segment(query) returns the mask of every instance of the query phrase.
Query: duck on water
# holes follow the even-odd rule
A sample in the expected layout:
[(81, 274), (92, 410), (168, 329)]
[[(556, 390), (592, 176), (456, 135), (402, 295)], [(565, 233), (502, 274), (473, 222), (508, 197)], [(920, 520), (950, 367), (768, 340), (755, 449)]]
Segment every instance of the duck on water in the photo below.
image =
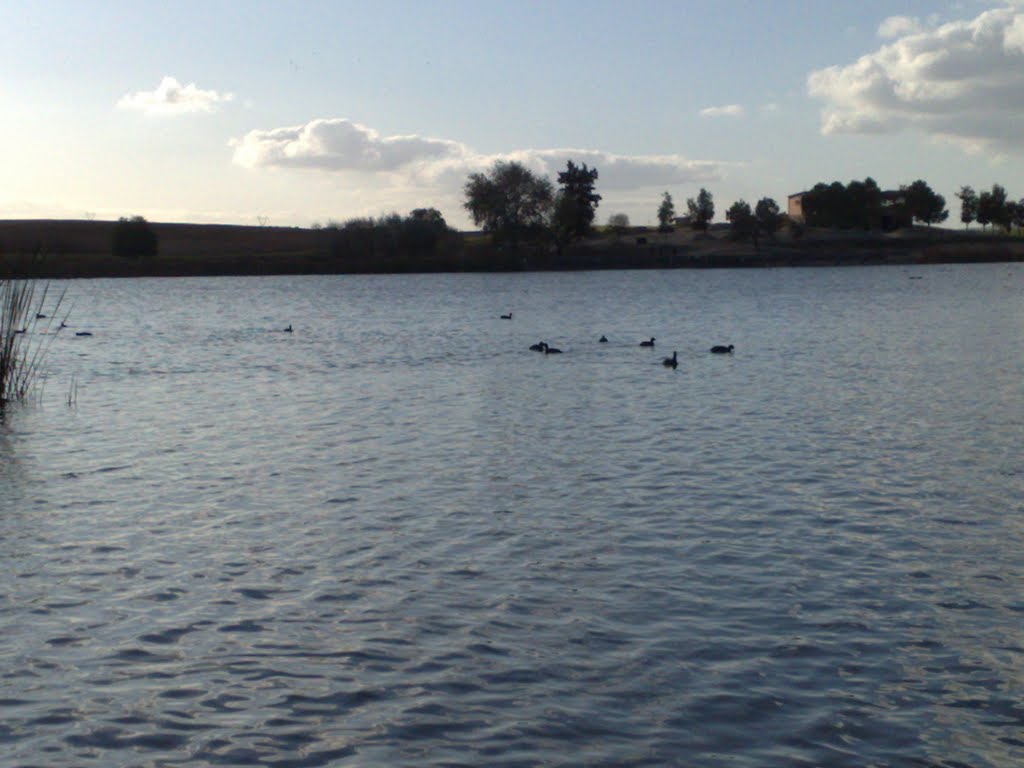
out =
[(674, 350), (672, 356), (664, 358), (662, 362), (665, 367), (670, 367), (674, 369), (678, 366), (677, 356), (677, 352)]
[(711, 348), (709, 352), (716, 354), (728, 354), (734, 352), (734, 345), (730, 344), (726, 346), (720, 345), (716, 345)]
[(644, 347), (655, 347), (655, 337), (651, 337), (649, 341), (641, 341), (639, 346)]

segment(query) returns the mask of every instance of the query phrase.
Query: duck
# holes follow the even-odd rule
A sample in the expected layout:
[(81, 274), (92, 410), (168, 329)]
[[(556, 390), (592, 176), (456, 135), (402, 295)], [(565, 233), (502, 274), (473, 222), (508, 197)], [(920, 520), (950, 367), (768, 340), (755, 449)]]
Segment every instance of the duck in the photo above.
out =
[(649, 341), (643, 341), (639, 343), (641, 347), (655, 347), (655, 337), (651, 337)]
[(529, 349), (532, 351), (539, 351), (543, 352), (547, 346), (545, 342), (542, 341), (537, 343), (530, 346)]
[(79, 337), (90, 337), (93, 335), (91, 332), (85, 331), (79, 331), (81, 332), (76, 332), (75, 335)]
[(727, 346), (719, 345), (713, 346), (710, 350), (711, 353), (720, 354), (725, 354), (732, 353), (734, 349), (734, 345), (730, 344)]
[(557, 348), (551, 347), (545, 343), (544, 350), (545, 354), (561, 354), (562, 350)]
[(43, 313), (36, 313), (36, 319), (46, 319), (47, 315)]
[(599, 343), (607, 343), (608, 341), (607, 337), (603, 335), (598, 339)]
[(673, 356), (664, 358), (662, 362), (665, 367), (677, 368), (678, 364), (677, 359), (677, 352), (673, 350)]
[(499, 319), (507, 319), (511, 320), (512, 318), (512, 313), (510, 312), (511, 313), (501, 315)]
[(283, 332), (287, 333), (291, 333), (293, 332), (293, 328), (291, 324), (289, 324), (285, 329), (284, 327)]

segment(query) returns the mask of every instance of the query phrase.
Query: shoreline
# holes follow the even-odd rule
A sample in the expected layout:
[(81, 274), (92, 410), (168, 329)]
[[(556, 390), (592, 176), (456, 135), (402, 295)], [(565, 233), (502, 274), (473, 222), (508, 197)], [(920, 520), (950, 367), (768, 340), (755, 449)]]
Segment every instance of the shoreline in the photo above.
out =
[(625, 269), (690, 269), (905, 265), (1024, 261), (1024, 238), (986, 232), (915, 228), (894, 233), (810, 231), (799, 238), (783, 235), (761, 240), (760, 247), (732, 240), (727, 227), (714, 227), (709, 235), (683, 230), (665, 234), (637, 227), (625, 236), (600, 235), (558, 250), (551, 246), (523, 246), (514, 250), (493, 245), (480, 233), (459, 233), (459, 246), (440, 253), (371, 252), (363, 255), (339, 255), (332, 246), (332, 230), (236, 225), (150, 223), (159, 240), (157, 256), (134, 259), (113, 256), (109, 249), (115, 222), (60, 220), (0, 220), (0, 278), (66, 279), (108, 277), (245, 276), (304, 274), (382, 274), (459, 272), (566, 271)]

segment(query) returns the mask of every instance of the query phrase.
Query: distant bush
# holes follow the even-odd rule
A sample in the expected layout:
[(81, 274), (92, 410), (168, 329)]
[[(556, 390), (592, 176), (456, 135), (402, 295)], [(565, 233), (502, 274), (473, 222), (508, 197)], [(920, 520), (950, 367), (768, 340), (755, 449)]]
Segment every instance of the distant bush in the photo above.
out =
[(617, 238), (622, 236), (628, 232), (630, 227), (630, 221), (628, 215), (624, 213), (613, 213), (608, 220), (607, 226)]
[(114, 227), (112, 239), (112, 252), (114, 256), (132, 259), (136, 259), (144, 257), (155, 257), (158, 250), (158, 237), (149, 224), (143, 216), (134, 216), (130, 218), (120, 218)]

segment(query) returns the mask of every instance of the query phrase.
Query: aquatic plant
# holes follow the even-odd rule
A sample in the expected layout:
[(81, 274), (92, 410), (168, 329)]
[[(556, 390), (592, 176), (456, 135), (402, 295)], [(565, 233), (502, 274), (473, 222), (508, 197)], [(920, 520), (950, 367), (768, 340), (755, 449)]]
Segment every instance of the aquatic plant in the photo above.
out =
[[(0, 279), (0, 408), (7, 402), (28, 400), (39, 379), (45, 354), (56, 333), (47, 333), (51, 323), (50, 319), (59, 313), (64, 297), (63, 291), (47, 314), (44, 310), (49, 292), (49, 284), (44, 284), (41, 290), (37, 290), (36, 281), (29, 279)], [(57, 330), (64, 326), (65, 316)]]

